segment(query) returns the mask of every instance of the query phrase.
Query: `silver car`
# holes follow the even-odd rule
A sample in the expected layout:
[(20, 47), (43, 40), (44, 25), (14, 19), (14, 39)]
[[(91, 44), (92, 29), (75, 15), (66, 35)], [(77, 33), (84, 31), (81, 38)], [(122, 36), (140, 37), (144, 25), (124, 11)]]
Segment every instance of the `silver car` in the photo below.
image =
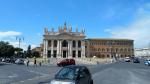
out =
[(19, 58), (19, 60), (18, 58), (15, 62), (15, 64), (24, 64), (24, 60)]
[(51, 82), (50, 84), (93, 84), (93, 80), (92, 79), (91, 74), (88, 69), (88, 68), (84, 66), (71, 65), (69, 66), (63, 67), (55, 76), (55, 77)]

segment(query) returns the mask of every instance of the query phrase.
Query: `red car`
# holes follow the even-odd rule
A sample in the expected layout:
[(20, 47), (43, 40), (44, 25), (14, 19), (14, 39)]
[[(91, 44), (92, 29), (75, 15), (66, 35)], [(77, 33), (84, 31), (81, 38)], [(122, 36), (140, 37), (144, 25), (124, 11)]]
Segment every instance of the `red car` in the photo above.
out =
[(75, 60), (73, 59), (65, 59), (57, 63), (58, 66), (64, 66), (71, 65), (75, 65)]

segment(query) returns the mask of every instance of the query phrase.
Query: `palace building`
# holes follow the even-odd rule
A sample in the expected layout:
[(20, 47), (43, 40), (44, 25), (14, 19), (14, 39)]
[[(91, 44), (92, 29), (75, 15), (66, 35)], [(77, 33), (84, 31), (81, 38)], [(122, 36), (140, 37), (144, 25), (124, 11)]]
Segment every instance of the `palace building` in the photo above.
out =
[(54, 31), (54, 28), (50, 29), (52, 30), (50, 31), (49, 32), (47, 28), (44, 29), (44, 33), (43, 37), (44, 35), (43, 43), (44, 47), (43, 52), (43, 56), (47, 58), (78, 58), (85, 57), (85, 42), (84, 40), (86, 36), (85, 37), (85, 32), (86, 31), (82, 30), (79, 32), (77, 28), (75, 32), (72, 31), (72, 27), (70, 25), (68, 28), (65, 22), (63, 28), (62, 26), (58, 27), (58, 31)]
[(112, 39), (108, 38), (110, 39), (106, 38), (108, 39), (104, 38), (89, 38), (91, 39), (86, 39), (85, 42), (85, 48), (86, 46), (85, 50), (86, 56), (89, 57), (96, 56), (100, 58), (107, 58), (118, 57), (116, 58), (129, 57), (134, 56), (134, 41), (129, 39)]

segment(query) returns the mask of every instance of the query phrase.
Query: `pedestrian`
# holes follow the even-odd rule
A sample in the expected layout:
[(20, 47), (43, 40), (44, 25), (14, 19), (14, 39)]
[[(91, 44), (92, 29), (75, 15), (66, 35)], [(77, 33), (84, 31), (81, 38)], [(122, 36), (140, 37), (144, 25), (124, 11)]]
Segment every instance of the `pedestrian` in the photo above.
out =
[(27, 57), (26, 61), (28, 67), (29, 65), (29, 59)]
[(42, 62), (39, 62), (39, 66), (43, 65), (42, 64)]
[(35, 56), (34, 59), (34, 66), (37, 66), (37, 62)]
[(27, 58), (27, 66), (29, 66), (29, 60)]

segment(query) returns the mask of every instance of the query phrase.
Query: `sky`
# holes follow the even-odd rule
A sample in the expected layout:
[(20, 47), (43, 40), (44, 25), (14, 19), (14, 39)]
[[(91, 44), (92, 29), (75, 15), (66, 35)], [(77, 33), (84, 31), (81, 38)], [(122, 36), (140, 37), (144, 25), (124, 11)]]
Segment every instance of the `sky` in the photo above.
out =
[(150, 0), (0, 0), (0, 41), (8, 41), (8, 42), (16, 47), (18, 47), (19, 37), (21, 40), (21, 48), (25, 49), (26, 50), (29, 44), (33, 48), (40, 45), (43, 41), (44, 28), (47, 27), (50, 31), (52, 27), (56, 32), (58, 28), (58, 26), (63, 26), (66, 21), (67, 25), (71, 25), (74, 31), (77, 27), (79, 29), (77, 30), (85, 29), (86, 38), (118, 38), (133, 39), (134, 41), (134, 47), (137, 48), (143, 48), (147, 47), (150, 43)]

